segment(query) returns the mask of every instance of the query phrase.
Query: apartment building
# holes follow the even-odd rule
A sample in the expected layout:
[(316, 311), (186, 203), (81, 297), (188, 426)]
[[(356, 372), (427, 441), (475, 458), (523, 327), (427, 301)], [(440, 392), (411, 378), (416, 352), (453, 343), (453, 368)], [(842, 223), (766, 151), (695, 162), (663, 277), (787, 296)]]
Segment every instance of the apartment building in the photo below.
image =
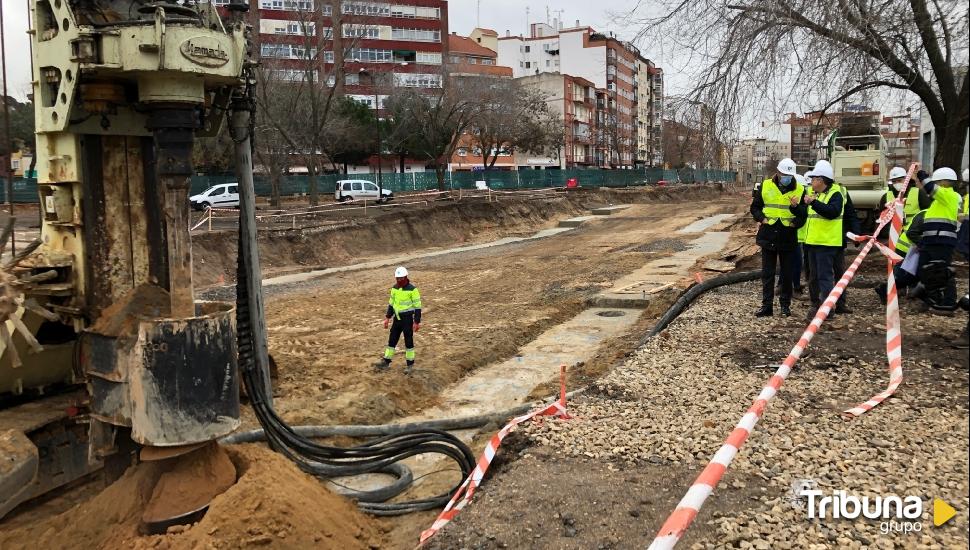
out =
[[(552, 24), (532, 23), (528, 37), (506, 35), (497, 39), (499, 65), (511, 67), (514, 77), (519, 78), (555, 73), (587, 81), (602, 92), (603, 109), (593, 112), (604, 148), (602, 165), (614, 167), (630, 167), (651, 162), (653, 133), (658, 130), (659, 116), (651, 120), (651, 104), (640, 106), (641, 86), (648, 81), (651, 85), (650, 98), (654, 98), (653, 79), (662, 78), (662, 72), (649, 73), (651, 65), (635, 47), (614, 37), (577, 24), (571, 28), (564, 28), (555, 19)], [(646, 67), (649, 77), (640, 77), (640, 71)], [(640, 120), (644, 120), (642, 140)], [(662, 94), (662, 83), (658, 88)]]
[(741, 182), (754, 184), (761, 181), (775, 173), (777, 164), (782, 159), (791, 156), (791, 143), (761, 138), (748, 138), (736, 143), (731, 155), (735, 164), (730, 168), (737, 171)]
[(864, 106), (856, 106), (839, 112), (824, 113), (820, 111), (811, 111), (799, 116), (794, 113), (789, 113), (785, 122), (791, 129), (791, 157), (800, 168), (814, 165), (815, 161), (826, 156), (822, 150), (825, 145), (824, 140), (832, 131), (846, 125), (851, 125), (855, 127), (869, 127), (877, 131), (880, 125), (881, 117), (880, 112), (871, 110)]
[[(270, 77), (282, 81), (300, 82), (309, 78), (330, 84), (336, 90), (373, 107), (379, 107), (391, 85), (429, 89), (442, 86), (442, 69), (448, 50), (448, 3), (443, 0), (401, 0), (394, 2), (344, 0), (258, 0), (251, 15), (260, 58)], [(227, 4), (229, 0), (216, 0), (217, 5)]]

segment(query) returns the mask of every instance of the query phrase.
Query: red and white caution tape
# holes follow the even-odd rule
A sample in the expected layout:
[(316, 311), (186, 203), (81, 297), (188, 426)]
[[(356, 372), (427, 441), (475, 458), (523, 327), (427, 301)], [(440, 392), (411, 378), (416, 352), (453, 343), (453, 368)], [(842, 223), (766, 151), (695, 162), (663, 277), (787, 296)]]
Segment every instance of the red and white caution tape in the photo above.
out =
[[(909, 169), (902, 190), (897, 195), (896, 199), (887, 208), (882, 216), (891, 216), (889, 247), (876, 243), (887, 257), (886, 324), (886, 349), (890, 379), (886, 389), (865, 402), (844, 411), (843, 414), (851, 418), (857, 417), (869, 411), (894, 394), (903, 381), (902, 356), (902, 339), (897, 288), (894, 275), (894, 265), (903, 259), (895, 251), (899, 237), (902, 233), (904, 206), (913, 177), (918, 167), (918, 163), (912, 163)], [(876, 242), (874, 237), (871, 242)]]
[[(897, 214), (882, 214), (878, 225), (872, 236), (857, 238), (867, 242), (825, 300), (797, 343), (719, 449), (664, 523), (649, 548), (653, 550), (669, 549), (675, 546), (696, 517), (703, 504), (710, 495), (764, 413), (770, 400), (776, 395), (794, 366), (838, 301), (864, 259), (875, 245), (889, 257), (890, 268), (889, 283), (893, 293), (892, 298), (895, 304), (895, 283), (892, 277), (892, 263), (901, 259), (891, 249), (895, 248), (894, 240), (889, 249), (877, 242), (875, 238), (890, 221), (895, 219)], [(894, 370), (889, 388), (884, 392), (860, 407), (876, 402), (864, 410), (869, 410), (894, 392), (902, 380), (899, 343), (898, 302), (894, 325), (888, 321), (891, 308), (887, 308), (887, 353), (893, 341), (898, 372)], [(894, 213), (901, 211), (900, 205), (904, 203), (907, 187), (890, 207)], [(918, 166), (914, 163), (910, 168), (907, 182)], [(897, 239), (902, 225), (895, 223)], [(892, 371), (894, 355), (890, 352), (890, 367)]]
[(470, 501), (479, 486), (503, 439), (519, 424), (540, 416), (553, 416), (565, 419), (571, 418), (566, 411), (565, 372), (565, 366), (561, 366), (560, 399), (543, 408), (512, 419), (498, 432), (490, 439), (473, 472), (468, 476), (430, 528), (421, 533), (419, 545), (423, 544), (454, 518)]
[(702, 505), (717, 485), (726, 470), (763, 415), (769, 402), (780, 389), (795, 364), (814, 337), (823, 322), (831, 312), (864, 259), (872, 248), (874, 241), (870, 240), (863, 248), (835, 286), (783, 363), (779, 367), (707, 466), (697, 478), (663, 525), (649, 548), (655, 550), (673, 548), (696, 517)]

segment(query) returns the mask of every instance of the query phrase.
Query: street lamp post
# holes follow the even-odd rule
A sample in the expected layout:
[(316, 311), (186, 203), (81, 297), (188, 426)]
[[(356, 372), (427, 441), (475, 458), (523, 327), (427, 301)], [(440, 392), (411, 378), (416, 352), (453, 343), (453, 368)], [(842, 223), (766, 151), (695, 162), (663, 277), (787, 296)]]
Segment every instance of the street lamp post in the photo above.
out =
[[(377, 181), (379, 190), (378, 195), (378, 203), (384, 202), (383, 195), (382, 172), (382, 159), (383, 147), (380, 117), (379, 90), (378, 90), (376, 74), (371, 72), (364, 68), (359, 68), (359, 76), (365, 75), (371, 79), (371, 83), (374, 90), (374, 103), (376, 127), (377, 139)], [(395, 65), (392, 65), (390, 73), (393, 79), (393, 70)], [(407, 66), (406, 61), (399, 66)]]

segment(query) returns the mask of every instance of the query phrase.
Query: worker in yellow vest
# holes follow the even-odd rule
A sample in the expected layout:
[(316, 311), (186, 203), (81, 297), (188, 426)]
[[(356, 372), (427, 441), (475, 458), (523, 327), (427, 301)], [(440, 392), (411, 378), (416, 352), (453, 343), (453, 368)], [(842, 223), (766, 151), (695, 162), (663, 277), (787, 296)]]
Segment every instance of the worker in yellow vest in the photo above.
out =
[(958, 213), (961, 207), (961, 197), (953, 188), (959, 181), (955, 171), (951, 168), (943, 167), (935, 170), (930, 178), (916, 182), (932, 199), (921, 228), (919, 271), (918, 275), (926, 290), (925, 300), (933, 312), (950, 312), (956, 309), (956, 286), (954, 276), (950, 267), (954, 250), (957, 245)]
[(793, 255), (798, 247), (797, 230), (804, 224), (806, 209), (800, 204), (804, 189), (796, 180), (796, 165), (792, 159), (785, 158), (778, 163), (775, 176), (765, 180), (753, 190), (750, 212), (759, 225), (756, 242), (761, 247), (762, 269), (762, 305), (754, 314), (759, 318), (773, 315), (776, 274), (780, 274), (779, 279), (780, 290), (779, 295), (780, 312), (782, 316), (791, 316)]
[[(927, 193), (918, 187), (915, 181), (912, 181), (907, 192), (906, 201), (904, 207), (904, 218), (911, 218), (916, 215), (919, 211), (924, 210), (929, 207), (931, 200)], [(880, 210), (882, 210), (887, 203), (892, 200), (903, 190), (903, 186), (907, 173), (906, 169), (896, 166), (891, 169), (888, 176), (888, 184), (885, 196), (880, 199)]]
[[(910, 251), (917, 248), (922, 238), (922, 228), (927, 210), (921, 210), (914, 216), (907, 218), (897, 241), (895, 251), (904, 259)], [(902, 269), (902, 261), (894, 266), (894, 277), (896, 282), (897, 296), (902, 297), (908, 295), (910, 287), (915, 287), (919, 282), (917, 275)], [(888, 283), (882, 283), (873, 289), (884, 306), (887, 300)]]
[[(843, 230), (844, 198), (839, 186), (835, 184), (832, 166), (828, 161), (820, 160), (810, 172), (806, 175), (811, 178), (812, 194), (807, 194), (802, 198), (807, 207), (807, 230), (805, 244), (809, 251), (809, 266), (812, 282), (810, 286), (812, 309), (807, 316), (812, 319), (816, 311), (832, 291), (834, 284), (834, 263), (843, 246)], [(834, 310), (829, 316), (834, 316)]]
[(970, 170), (964, 169), (962, 175), (964, 183), (964, 194), (962, 198), (962, 206), (958, 215), (958, 219), (960, 226), (958, 231), (957, 246), (956, 250), (966, 259), (970, 259), (970, 224), (966, 223), (970, 212), (970, 197), (967, 192), (967, 186), (970, 185)]
[(402, 266), (395, 269), (395, 284), (390, 290), (390, 295), (383, 325), (386, 330), (390, 326), (389, 338), (382, 359), (374, 366), (383, 371), (389, 367), (395, 354), (396, 347), (403, 334), (405, 342), (405, 356), (406, 364), (404, 374), (411, 374), (414, 367), (416, 355), (414, 341), (414, 334), (420, 330), (422, 302), (419, 290), (410, 282), (408, 270)]
[[(804, 286), (802, 282), (802, 275), (804, 272), (806, 281), (809, 280), (809, 264), (807, 254), (807, 249), (804, 244), (807, 233), (807, 222), (797, 230), (797, 245), (793, 260), (793, 295), (801, 297), (798, 299), (804, 299)], [(810, 178), (804, 175), (798, 176), (797, 174), (796, 178), (799, 184), (803, 189), (803, 194), (812, 192), (810, 184)]]

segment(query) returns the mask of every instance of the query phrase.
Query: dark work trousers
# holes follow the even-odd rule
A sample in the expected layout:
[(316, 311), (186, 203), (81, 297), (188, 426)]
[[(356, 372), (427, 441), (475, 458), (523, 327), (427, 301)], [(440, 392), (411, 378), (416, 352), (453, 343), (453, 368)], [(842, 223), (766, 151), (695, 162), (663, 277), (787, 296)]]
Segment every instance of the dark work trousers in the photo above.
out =
[(792, 263), (792, 287), (801, 293), (802, 285), (801, 277), (803, 264), (803, 243), (798, 243), (796, 248), (792, 253), (791, 259)]
[(804, 283), (807, 287), (811, 285), (812, 277), (810, 268), (809, 251), (809, 246), (803, 243), (799, 244), (802, 257), (802, 262), (801, 264), (804, 275)]
[[(414, 321), (412, 313), (401, 313), (399, 319), (394, 319), (390, 328), (388, 343), (387, 347), (393, 350), (397, 345), (403, 333), (405, 343), (406, 350), (414, 350), (414, 338), (413, 327)], [(411, 364), (415, 361), (409, 358), (406, 363)]]
[[(846, 270), (845, 261), (845, 253), (846, 249), (843, 247), (838, 249), (833, 264), (833, 276), (836, 283), (843, 276)], [(837, 308), (847, 307), (847, 299), (848, 289), (846, 288), (837, 303)]]
[(835, 271), (834, 266), (836, 257), (842, 247), (835, 247), (808, 245), (809, 253), (809, 267), (812, 277), (809, 284), (809, 288), (812, 306), (816, 309), (821, 305), (831, 292), (835, 284), (834, 275)]
[(762, 261), (762, 307), (773, 307), (776, 273), (780, 272), (779, 281), (780, 290), (779, 303), (782, 307), (790, 307), (792, 295), (792, 259), (793, 251), (784, 251), (770, 250), (763, 247), (761, 251)]
[(943, 261), (948, 267), (952, 264), (952, 259), (955, 247), (950, 245), (939, 245), (933, 244), (920, 246), (920, 253), (918, 273), (920, 279), (926, 287), (927, 295), (930, 296), (938, 291), (940, 300), (942, 305), (953, 306), (956, 302), (956, 287), (954, 277), (951, 275), (946, 282), (941, 285), (935, 282), (928, 284), (928, 281), (924, 279), (923, 274), (924, 267), (931, 261)]

